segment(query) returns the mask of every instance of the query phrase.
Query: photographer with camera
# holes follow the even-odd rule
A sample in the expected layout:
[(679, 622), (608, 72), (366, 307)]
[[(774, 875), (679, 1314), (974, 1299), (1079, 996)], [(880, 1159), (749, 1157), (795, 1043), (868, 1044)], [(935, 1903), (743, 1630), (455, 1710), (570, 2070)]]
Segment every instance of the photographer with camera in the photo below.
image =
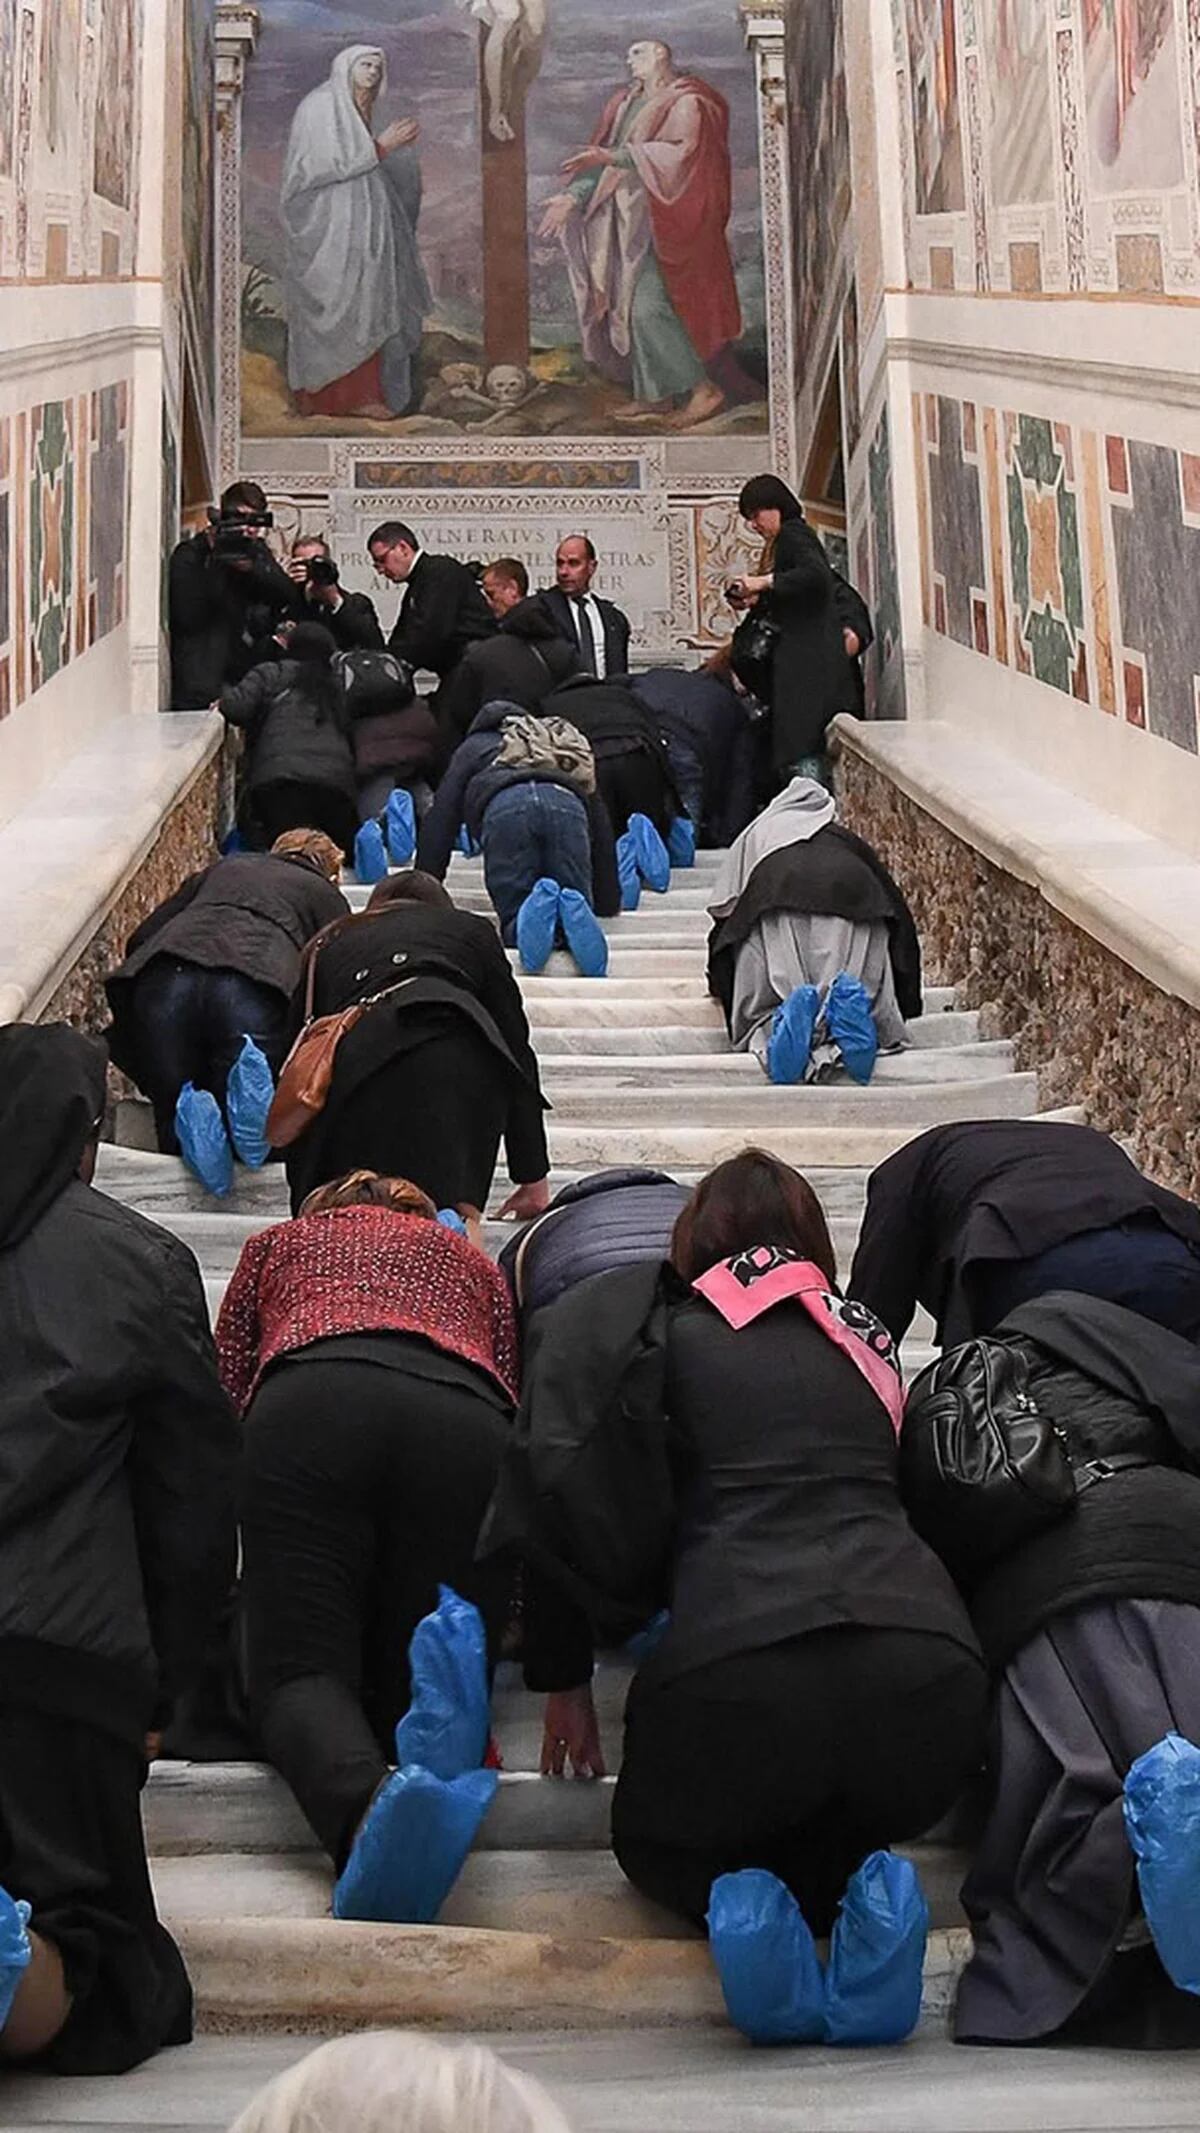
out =
[(286, 572), (293, 582), (292, 616), (298, 621), (318, 622), (332, 634), (339, 652), (384, 650), (384, 637), (373, 602), (366, 594), (342, 589), (338, 569), (327, 541), (320, 535), (299, 535), (292, 543)]
[(295, 589), (291, 579), (271, 553), (263, 536), (274, 524), (263, 489), (254, 482), (238, 482), (226, 490), (204, 529), (180, 542), (170, 559), (168, 613), (172, 674), (171, 707), (174, 711), (208, 709), (226, 686), (237, 684), (256, 662), (256, 648), (292, 604)]

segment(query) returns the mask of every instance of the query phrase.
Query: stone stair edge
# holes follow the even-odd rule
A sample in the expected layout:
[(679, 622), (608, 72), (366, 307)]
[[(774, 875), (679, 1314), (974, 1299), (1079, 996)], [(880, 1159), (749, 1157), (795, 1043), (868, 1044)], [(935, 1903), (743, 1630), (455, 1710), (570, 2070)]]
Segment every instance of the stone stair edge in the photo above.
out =
[[(197, 2027), (205, 2034), (241, 2035), (311, 2031), (327, 2034), (391, 2025), (512, 2032), (528, 2029), (594, 2029), (727, 2024), (716, 1974), (701, 1941), (565, 1937), (477, 1927), (400, 1927), (313, 1920), (234, 1918), (172, 1924), (196, 1989)], [(943, 2024), (971, 1944), (966, 1927), (931, 1931), (926, 1956), (920, 2027), (927, 2029)]]

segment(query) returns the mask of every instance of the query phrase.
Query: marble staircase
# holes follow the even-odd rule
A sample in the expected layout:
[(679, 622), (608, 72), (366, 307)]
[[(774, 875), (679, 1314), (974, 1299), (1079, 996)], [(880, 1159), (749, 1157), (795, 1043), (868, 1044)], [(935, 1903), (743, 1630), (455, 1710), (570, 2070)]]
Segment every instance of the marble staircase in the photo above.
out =
[[(477, 2029), (715, 2022), (722, 2012), (704, 1944), (626, 1885), (606, 1845), (613, 1782), (552, 1784), (537, 1777), (540, 1714), (509, 1669), (501, 1672), (494, 1719), (505, 1763), (498, 1799), (438, 1925), (428, 1929), (338, 1925), (328, 1917), (330, 1871), (281, 1781), (257, 1764), (157, 1764), (146, 1791), (145, 1817), (159, 1902), (190, 1959), (204, 2027), (334, 2029), (400, 2019)], [(804, 1168), (824, 1203), (844, 1273), (852, 1255), (871, 1167), (928, 1124), (948, 1119), (1031, 1115), (1039, 1111), (1036, 1075), (1016, 1073), (1011, 1051), (956, 1006), (952, 989), (930, 988), (908, 1052), (882, 1062), (872, 1085), (773, 1090), (753, 1061), (729, 1053), (720, 1012), (705, 992), (706, 907), (718, 855), (701, 853), (695, 870), (675, 875), (668, 893), (609, 923), (613, 959), (607, 979), (586, 982), (558, 955), (542, 977), (520, 979), (551, 1110), (552, 1185), (607, 1164), (654, 1163), (688, 1181), (750, 1141), (765, 1144)], [(172, 1228), (196, 1253), (214, 1311), (246, 1237), (287, 1213), (282, 1172), (240, 1173), (231, 1199), (214, 1205), (176, 1163), (152, 1153), (145, 1105), (122, 1106), (117, 1144), (103, 1148), (97, 1183)], [(963, 1857), (945, 1834), (916, 1849), (935, 1920), (926, 1979), (926, 2019), (936, 2021), (946, 2007), (966, 1945), (956, 1897)], [(627, 1667), (609, 1661), (598, 1672), (598, 1700), (611, 1768), (617, 1761)], [(448, 882), (462, 907), (489, 914), (479, 864), (456, 857)], [(922, 1316), (904, 1349), (910, 1373), (931, 1358), (934, 1328)], [(513, 1233), (495, 1218), (506, 1190), (498, 1181), (485, 1235), (491, 1251)]]

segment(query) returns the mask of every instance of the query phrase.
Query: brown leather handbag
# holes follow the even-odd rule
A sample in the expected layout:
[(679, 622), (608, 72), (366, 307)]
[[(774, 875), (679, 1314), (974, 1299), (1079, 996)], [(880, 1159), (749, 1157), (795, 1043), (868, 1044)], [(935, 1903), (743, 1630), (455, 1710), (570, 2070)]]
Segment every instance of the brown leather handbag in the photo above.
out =
[(404, 979), (335, 1013), (313, 1018), (317, 954), (309, 959), (306, 988), (304, 1024), (282, 1067), (266, 1126), (267, 1139), (273, 1148), (282, 1149), (293, 1145), (323, 1111), (330, 1091), (338, 1048), (346, 1035), (376, 1003), (413, 981)]

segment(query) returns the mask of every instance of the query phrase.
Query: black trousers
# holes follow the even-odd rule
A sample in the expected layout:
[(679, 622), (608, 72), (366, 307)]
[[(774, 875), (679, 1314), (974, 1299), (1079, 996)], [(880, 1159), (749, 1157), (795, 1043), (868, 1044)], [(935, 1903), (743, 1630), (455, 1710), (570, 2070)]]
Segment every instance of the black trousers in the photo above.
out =
[(847, 1880), (870, 1851), (926, 1833), (950, 1807), (983, 1757), (988, 1682), (982, 1662), (946, 1637), (850, 1627), (818, 1631), (656, 1684), (653, 1659), (634, 1681), (627, 1708), (624, 1755), (613, 1811), (613, 1849), (626, 1875), (645, 1895), (703, 1927), (712, 1883), (721, 1874), (756, 1866), (773, 1872), (791, 1888), (816, 1936), (830, 1932)]
[(73, 2003), (64, 2027), (40, 2062), (59, 2074), (116, 2074), (138, 2065), (161, 2047), (191, 2040), (192, 1993), (180, 1953), (157, 1916), (146, 1860), (139, 1802), (146, 1764), (137, 1747), (77, 1720), (0, 1704), (0, 1886), (32, 1906), (31, 1928), (58, 1948)]
[(263, 1750), (291, 1787), (316, 1834), (340, 1869), (369, 1800), (393, 1759), (392, 1735), (410, 1699), (408, 1645), (418, 1621), (437, 1606), (439, 1583), (446, 1583), (480, 1607), (494, 1652), (507, 1625), (512, 1573), (473, 1563), (478, 1534), (497, 1479), (511, 1410), (482, 1374), (405, 1335), (372, 1336), (371, 1348), (396, 1356), (395, 1366), (337, 1355), (338, 1341), (278, 1365), (265, 1379), (246, 1415), (242, 1493), (243, 1584), (251, 1708)]
[(634, 747), (621, 753), (596, 755), (597, 785), (611, 820), (614, 835), (619, 837), (627, 829), (630, 816), (636, 812), (644, 813), (665, 840), (674, 811), (666, 778), (659, 760), (644, 749)]
[(357, 802), (350, 794), (335, 788), (293, 780), (273, 780), (253, 788), (250, 795), (250, 807), (254, 823), (267, 849), (288, 830), (300, 828), (316, 829), (328, 835), (349, 858), (353, 853), (359, 818)]
[(973, 1331), (988, 1332), (1020, 1305), (1056, 1290), (1073, 1290), (1121, 1305), (1192, 1341), (1200, 1340), (1200, 1248), (1178, 1237), (1152, 1212), (1100, 1229), (1080, 1233), (1027, 1261), (982, 1262), (971, 1270)]
[[(441, 1207), (486, 1207), (511, 1102), (511, 1075), (500, 1054), (465, 1017), (436, 1010), (423, 1041), (398, 1045), (395, 1056), (345, 1091), (358, 1046), (375, 1042), (368, 1016), (342, 1043), (325, 1112), (285, 1155), (293, 1213), (316, 1187), (362, 1167), (417, 1183)], [(422, 1010), (407, 1010), (414, 1022)]]

